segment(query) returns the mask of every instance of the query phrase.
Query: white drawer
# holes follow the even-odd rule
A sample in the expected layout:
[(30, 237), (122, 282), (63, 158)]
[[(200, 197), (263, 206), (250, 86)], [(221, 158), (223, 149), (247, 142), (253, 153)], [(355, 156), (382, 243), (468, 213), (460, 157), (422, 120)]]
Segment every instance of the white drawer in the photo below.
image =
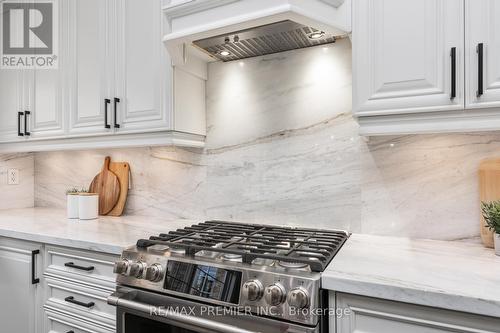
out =
[(46, 311), (45, 318), (45, 332), (52, 333), (67, 333), (71, 332), (76, 333), (115, 333), (115, 330), (111, 330), (104, 327), (99, 326), (90, 324), (84, 321), (78, 320), (55, 311)]
[(54, 278), (63, 279), (71, 282), (85, 285), (91, 287), (95, 287), (110, 290), (114, 290), (116, 277), (113, 271), (114, 262), (118, 260), (119, 256), (84, 251), (52, 246), (46, 246), (45, 254), (46, 262), (45, 276), (49, 278)]
[(46, 311), (55, 311), (77, 319), (82, 320), (91, 324), (101, 326), (110, 329), (114, 329), (116, 325), (116, 307), (107, 304), (107, 297), (113, 292), (100, 289), (87, 287), (80, 284), (71, 283), (63, 280), (49, 278), (45, 278), (45, 285), (46, 301), (44, 307)]

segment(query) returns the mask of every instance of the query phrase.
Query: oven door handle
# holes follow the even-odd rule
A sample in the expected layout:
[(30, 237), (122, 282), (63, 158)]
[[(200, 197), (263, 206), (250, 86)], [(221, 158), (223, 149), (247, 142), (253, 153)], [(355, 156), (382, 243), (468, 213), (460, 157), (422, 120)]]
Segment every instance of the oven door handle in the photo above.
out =
[(163, 317), (179, 323), (203, 328), (222, 333), (259, 333), (261, 332), (251, 331), (231, 325), (216, 322), (206, 319), (183, 314), (169, 310), (161, 310), (162, 314), (159, 316), (154, 312), (155, 307), (150, 305), (123, 298), (126, 294), (120, 292), (116, 292), (108, 297), (108, 304), (118, 307), (122, 307), (126, 309), (134, 310), (148, 315), (149, 316), (154, 316)]

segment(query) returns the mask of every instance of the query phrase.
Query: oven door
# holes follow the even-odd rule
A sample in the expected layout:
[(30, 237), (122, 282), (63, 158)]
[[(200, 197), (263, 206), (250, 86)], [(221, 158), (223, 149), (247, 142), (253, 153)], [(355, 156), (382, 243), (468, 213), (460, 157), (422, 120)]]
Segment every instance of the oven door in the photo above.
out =
[(174, 297), (133, 289), (118, 287), (116, 292), (108, 298), (108, 303), (117, 306), (117, 333), (230, 333), (319, 333), (319, 327), (312, 327), (299, 325), (253, 315), (244, 311), (231, 311), (227, 308), (215, 307)]

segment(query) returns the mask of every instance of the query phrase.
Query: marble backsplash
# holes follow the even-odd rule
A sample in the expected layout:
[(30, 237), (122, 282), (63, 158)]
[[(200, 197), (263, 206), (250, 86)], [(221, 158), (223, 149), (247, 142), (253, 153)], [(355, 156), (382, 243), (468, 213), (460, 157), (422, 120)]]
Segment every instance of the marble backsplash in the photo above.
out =
[(87, 186), (101, 167), (104, 157), (109, 154), (114, 161), (129, 161), (132, 169), (132, 186), (126, 210), (127, 214), (155, 215), (167, 218), (223, 219), (262, 223), (270, 222), (314, 227), (341, 228), (356, 232), (440, 239), (457, 239), (478, 236), (479, 214), (477, 168), (482, 159), (500, 155), (500, 133), (428, 135), (366, 138), (357, 135), (358, 127), (351, 113), (351, 85), (350, 42), (344, 39), (329, 47), (320, 47), (248, 59), (242, 62), (216, 63), (210, 65), (207, 89), (207, 147), (203, 150), (166, 147), (35, 153), (35, 205), (41, 206), (65, 207), (65, 189), (71, 186)]

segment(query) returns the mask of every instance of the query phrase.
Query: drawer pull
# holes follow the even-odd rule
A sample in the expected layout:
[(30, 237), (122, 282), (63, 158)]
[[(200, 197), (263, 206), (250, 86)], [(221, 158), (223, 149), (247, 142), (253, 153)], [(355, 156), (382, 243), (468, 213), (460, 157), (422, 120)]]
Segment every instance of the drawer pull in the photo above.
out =
[(70, 297), (66, 297), (65, 300), (66, 302), (81, 306), (83, 307), (90, 308), (96, 305), (94, 304), (96, 303), (92, 302), (86, 303), (75, 300), (73, 296), (68, 296)]
[(36, 249), (38, 250), (33, 250), (31, 253), (31, 257), (32, 275), (32, 284), (38, 284), (40, 281), (40, 279), (36, 277), (36, 257), (39, 253), (40, 255), (40, 250)]
[(72, 262), (67, 262), (69, 263), (65, 263), (64, 266), (80, 270), (87, 271), (92, 271), (96, 268), (93, 266), (87, 266), (87, 267), (76, 265)]
[(69, 331), (65, 333), (76, 333), (72, 330)]

